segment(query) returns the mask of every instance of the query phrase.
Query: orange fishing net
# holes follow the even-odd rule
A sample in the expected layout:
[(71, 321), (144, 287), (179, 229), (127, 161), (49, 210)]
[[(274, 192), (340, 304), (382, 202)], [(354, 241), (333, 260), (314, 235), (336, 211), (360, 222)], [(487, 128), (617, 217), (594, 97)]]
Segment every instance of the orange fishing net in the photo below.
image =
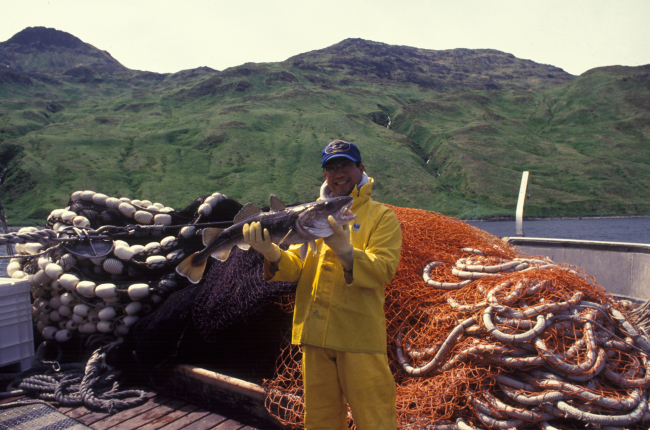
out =
[[(650, 366), (644, 344), (612, 297), (581, 269), (553, 263), (544, 257), (531, 257), (494, 236), (456, 219), (423, 210), (391, 207), (401, 222), (403, 241), (400, 263), (392, 282), (385, 288), (388, 352), (397, 388), (398, 428), (424, 429), (448, 424), (462, 430), (479, 427), (502, 428), (545, 425), (549, 422), (574, 427), (581, 420), (591, 424), (633, 427), (642, 421), (647, 411), (646, 391), (650, 384)], [(284, 424), (299, 429), (303, 424), (300, 348), (288, 344), (278, 361), (277, 378), (265, 382), (267, 409)], [(536, 396), (549, 391), (556, 397), (551, 401), (540, 401)], [(291, 308), (291, 298), (282, 303), (286, 310)], [(593, 405), (594, 397), (607, 400), (598, 400), (603, 404)]]

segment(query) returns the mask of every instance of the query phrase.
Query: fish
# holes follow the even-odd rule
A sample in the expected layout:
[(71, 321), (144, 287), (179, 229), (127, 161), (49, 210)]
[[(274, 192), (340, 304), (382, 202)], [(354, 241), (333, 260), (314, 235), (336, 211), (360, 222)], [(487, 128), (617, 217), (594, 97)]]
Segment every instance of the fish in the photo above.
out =
[(288, 207), (278, 198), (272, 194), (270, 198), (270, 212), (264, 212), (253, 203), (249, 202), (238, 213), (233, 220), (233, 225), (225, 229), (213, 228), (206, 228), (203, 232), (203, 243), (206, 247), (183, 260), (175, 269), (178, 274), (185, 277), (192, 283), (198, 283), (203, 276), (207, 261), (210, 256), (221, 261), (226, 261), (234, 245), (246, 251), (251, 247), (245, 242), (242, 230), (245, 223), (260, 222), (262, 229), (266, 229), (270, 232), (272, 242), (278, 244), (304, 244), (300, 249), (300, 257), (304, 260), (309, 249), (316, 253), (315, 239), (328, 237), (334, 233), (327, 216), (332, 215), (338, 224), (343, 226), (357, 217), (350, 209), (354, 201), (352, 197), (345, 196), (319, 200)]

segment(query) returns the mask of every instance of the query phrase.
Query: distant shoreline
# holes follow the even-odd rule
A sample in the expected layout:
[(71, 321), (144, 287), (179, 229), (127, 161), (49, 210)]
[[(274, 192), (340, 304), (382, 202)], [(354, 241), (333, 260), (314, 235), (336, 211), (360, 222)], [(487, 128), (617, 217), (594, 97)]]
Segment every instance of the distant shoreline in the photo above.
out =
[[(537, 221), (560, 220), (582, 220), (605, 219), (627, 219), (646, 218), (650, 218), (650, 215), (632, 215), (630, 216), (568, 216), (564, 217), (560, 216), (556, 217), (524, 217), (522, 221)], [(473, 219), (462, 219), (462, 221), (469, 222), (487, 222), (510, 221), (517, 221), (513, 215), (508, 217), (481, 218)]]

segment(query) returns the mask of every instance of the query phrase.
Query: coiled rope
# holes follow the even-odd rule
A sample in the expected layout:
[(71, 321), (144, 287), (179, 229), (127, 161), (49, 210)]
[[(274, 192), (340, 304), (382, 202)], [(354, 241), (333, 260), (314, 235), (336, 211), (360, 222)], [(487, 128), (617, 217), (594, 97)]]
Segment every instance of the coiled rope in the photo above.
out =
[[(0, 398), (5, 398), (21, 395), (30, 395), (42, 400), (55, 401), (61, 406), (68, 407), (78, 407), (83, 406), (91, 410), (112, 413), (141, 405), (147, 401), (146, 392), (139, 390), (120, 390), (119, 380), (122, 373), (106, 362), (106, 353), (122, 342), (118, 341), (102, 347), (95, 351), (87, 362), (63, 364), (57, 363), (60, 356), (60, 347), (54, 342), (43, 342), (38, 348), (36, 356), (38, 361), (35, 366), (23, 373), (0, 375), (0, 379), (13, 379), (4, 392), (0, 393)], [(57, 360), (51, 361), (46, 361), (42, 359), (45, 353), (45, 348), (51, 344), (57, 347), (59, 352)], [(0, 405), (0, 409), (9, 408), (25, 404), (24, 400)]]

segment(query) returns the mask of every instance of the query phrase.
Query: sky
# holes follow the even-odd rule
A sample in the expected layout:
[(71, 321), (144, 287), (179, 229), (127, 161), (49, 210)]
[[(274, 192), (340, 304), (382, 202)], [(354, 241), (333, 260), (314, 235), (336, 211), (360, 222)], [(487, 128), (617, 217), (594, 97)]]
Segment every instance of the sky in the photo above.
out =
[(167, 73), (204, 66), (219, 70), (247, 63), (279, 62), (298, 54), (328, 47), (348, 38), (360, 38), (389, 44), (436, 50), (460, 48), (497, 50), (513, 54), (519, 58), (556, 66), (575, 76), (593, 68), (614, 65), (636, 66), (650, 63), (650, 1), (646, 0), (421, 0), (209, 0), (27, 0), (0, 0), (3, 12), (0, 16), (0, 41), (5, 41), (27, 27), (44, 26), (67, 32), (100, 49), (108, 51), (114, 58), (130, 69)]

